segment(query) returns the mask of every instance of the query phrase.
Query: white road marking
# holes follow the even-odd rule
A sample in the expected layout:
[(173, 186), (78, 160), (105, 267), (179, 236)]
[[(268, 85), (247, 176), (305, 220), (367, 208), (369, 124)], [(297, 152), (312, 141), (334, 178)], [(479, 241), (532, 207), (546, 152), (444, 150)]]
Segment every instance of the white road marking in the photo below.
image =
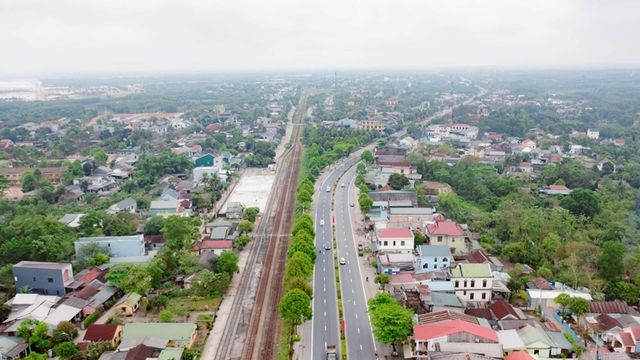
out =
[(326, 324), (324, 327), (325, 332), (327, 329)]
[[(360, 344), (360, 350), (363, 350), (362, 344)], [(358, 328), (358, 330), (359, 330), (359, 329)]]
[(324, 299), (324, 303), (326, 304), (326, 299)]
[(327, 315), (326, 314), (326, 310), (324, 313), (325, 318)]
[[(360, 333), (360, 329), (358, 327), (357, 331), (358, 329), (358, 333)], [(361, 346), (361, 351), (362, 349), (362, 344)]]
[(354, 289), (352, 289), (352, 293), (354, 293)]
[(349, 273), (351, 273), (351, 270), (349, 268)]
[(353, 282), (352, 278), (351, 280), (350, 278), (350, 282)]
[[(358, 318), (357, 312), (355, 315), (356, 319)], [(325, 301), (326, 303), (326, 300)]]

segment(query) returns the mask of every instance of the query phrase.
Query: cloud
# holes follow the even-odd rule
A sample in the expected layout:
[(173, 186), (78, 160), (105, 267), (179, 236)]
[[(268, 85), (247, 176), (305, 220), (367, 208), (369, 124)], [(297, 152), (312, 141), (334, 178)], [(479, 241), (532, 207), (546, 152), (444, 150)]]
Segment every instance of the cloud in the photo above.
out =
[(254, 69), (412, 67), (485, 66), (536, 66), (609, 65), (637, 63), (640, 58), (640, 24), (635, 17), (640, 13), (640, 2), (627, 0), (598, 1), (594, 0), (536, 1), (488, 0), (346, 0), (302, 1), (298, 0), (172, 1), (113, 0), (100, 2), (76, 0), (8, 0), (0, 3), (0, 45), (3, 55), (0, 59), (0, 72), (7, 74), (65, 72), (180, 71), (204, 71)]

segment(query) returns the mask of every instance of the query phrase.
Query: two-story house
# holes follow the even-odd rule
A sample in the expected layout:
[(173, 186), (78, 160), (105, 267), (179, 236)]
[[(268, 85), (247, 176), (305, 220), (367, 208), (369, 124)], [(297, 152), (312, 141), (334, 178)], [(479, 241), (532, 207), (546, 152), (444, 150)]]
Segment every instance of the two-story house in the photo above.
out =
[(61, 263), (37, 262), (29, 261), (22, 261), (13, 266), (13, 272), (16, 289), (20, 289), (27, 287), (30, 292), (47, 295), (63, 296), (67, 293), (67, 289), (74, 281), (72, 266), (71, 264)]
[(489, 264), (456, 264), (458, 265), (450, 269), (451, 281), (453, 282), (457, 297), (464, 303), (469, 301), (490, 302), (491, 298), (493, 283), (493, 278)]
[(112, 257), (126, 257), (145, 256), (144, 238), (142, 234), (139, 235), (127, 236), (116, 236), (94, 237), (82, 237), (74, 243), (76, 253), (84, 246), (94, 243), (107, 247), (110, 249)]
[(450, 248), (452, 255), (463, 256), (469, 254), (472, 249), (470, 240), (467, 233), (460, 225), (449, 220), (441, 221), (437, 220), (434, 222), (427, 222), (425, 225), (425, 233), (427, 238), (427, 242), (432, 245), (446, 245)]
[(155, 216), (159, 214), (177, 214), (182, 211), (180, 201), (176, 200), (174, 201), (152, 201), (149, 209), (151, 217)]
[(135, 213), (137, 208), (137, 202), (134, 198), (130, 197), (127, 198), (109, 207), (106, 211), (107, 213), (111, 214), (115, 214), (121, 212)]
[(420, 245), (414, 252), (414, 268), (417, 272), (422, 271), (440, 271), (441, 268), (451, 266), (451, 253), (449, 247), (445, 245)]
[(377, 234), (377, 242), (378, 252), (383, 253), (389, 252), (394, 253), (411, 253), (414, 248), (414, 235), (411, 230), (403, 228), (389, 228), (385, 229), (379, 230)]
[(494, 344), (499, 345), (498, 338), (495, 330), (459, 319), (455, 319), (434, 324), (420, 325), (415, 325), (413, 332), (415, 343), (412, 353), (413, 357), (417, 359), (428, 359), (431, 352), (435, 353), (442, 351), (441, 346), (451, 344), (454, 348), (456, 343), (469, 344)]

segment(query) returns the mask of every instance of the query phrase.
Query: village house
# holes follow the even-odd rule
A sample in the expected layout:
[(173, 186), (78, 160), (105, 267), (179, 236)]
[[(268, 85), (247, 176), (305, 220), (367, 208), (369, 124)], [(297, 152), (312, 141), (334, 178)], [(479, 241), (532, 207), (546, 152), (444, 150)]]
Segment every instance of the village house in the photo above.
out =
[(414, 248), (414, 235), (410, 230), (403, 228), (389, 228), (387, 229), (379, 230), (376, 235), (377, 239), (376, 245), (379, 252), (384, 253), (388, 252), (395, 253), (411, 253)]
[(27, 261), (22, 261), (12, 266), (16, 289), (28, 288), (30, 292), (46, 295), (64, 296), (71, 289), (74, 284), (73, 272), (71, 264)]
[(440, 215), (433, 221), (429, 221), (425, 222), (424, 233), (427, 238), (427, 242), (432, 245), (446, 245), (451, 249), (451, 253), (456, 256), (465, 256), (471, 252), (471, 242), (469, 238), (469, 234), (458, 224), (449, 220), (444, 220), (444, 216)]
[[(12, 168), (0, 168), (0, 175), (4, 175), (9, 182), (9, 186), (21, 186), (20, 178), (23, 173), (28, 171), (32, 172), (37, 169), (31, 168), (18, 168), (14, 167)], [(43, 178), (50, 182), (52, 184), (57, 184), (61, 182), (63, 174), (66, 172), (67, 168), (65, 167), (46, 167), (42, 168), (38, 168), (42, 174)]]
[(133, 292), (125, 295), (120, 299), (118, 301), (115, 305), (116, 313), (127, 316), (131, 316), (138, 310), (142, 296)]
[(458, 264), (450, 270), (451, 280), (454, 284), (456, 294), (460, 299), (464, 303), (471, 301), (486, 302), (491, 301), (491, 297), (493, 286), (493, 278), (489, 264)]
[(415, 271), (440, 271), (442, 268), (451, 266), (452, 261), (451, 254), (449, 247), (445, 245), (420, 245), (413, 251), (414, 258), (413, 262)]

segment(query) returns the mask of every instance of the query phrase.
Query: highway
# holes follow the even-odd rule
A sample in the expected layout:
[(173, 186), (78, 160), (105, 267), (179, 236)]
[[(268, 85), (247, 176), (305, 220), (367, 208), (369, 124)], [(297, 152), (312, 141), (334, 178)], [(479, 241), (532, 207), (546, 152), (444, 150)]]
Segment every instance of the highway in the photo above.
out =
[[(316, 248), (322, 251), (318, 256), (314, 269), (313, 282), (314, 293), (312, 306), (313, 314), (311, 325), (311, 350), (303, 351), (311, 355), (313, 360), (326, 358), (325, 348), (327, 344), (340, 346), (340, 336), (338, 318), (337, 299), (333, 252), (324, 250), (324, 244), (329, 243), (332, 247), (332, 223), (331, 200), (334, 188), (334, 184), (345, 169), (354, 164), (356, 160), (352, 158), (338, 165), (321, 184), (318, 195), (315, 201), (316, 205), (315, 214)], [(326, 191), (329, 185), (332, 191)], [(320, 225), (322, 219), (325, 225)]]
[[(367, 310), (367, 299), (365, 293), (364, 280), (358, 261), (357, 241), (354, 232), (355, 220), (351, 213), (359, 210), (354, 194), (358, 190), (353, 183), (356, 175), (356, 167), (352, 167), (340, 181), (336, 190), (334, 206), (337, 243), (338, 249), (338, 259), (345, 258), (346, 264), (340, 266), (340, 280), (344, 318), (346, 325), (346, 334), (348, 359), (352, 360), (361, 359), (374, 359), (376, 349), (369, 316)], [(354, 207), (349, 206), (353, 200)], [(344, 182), (345, 187), (341, 187)]]

